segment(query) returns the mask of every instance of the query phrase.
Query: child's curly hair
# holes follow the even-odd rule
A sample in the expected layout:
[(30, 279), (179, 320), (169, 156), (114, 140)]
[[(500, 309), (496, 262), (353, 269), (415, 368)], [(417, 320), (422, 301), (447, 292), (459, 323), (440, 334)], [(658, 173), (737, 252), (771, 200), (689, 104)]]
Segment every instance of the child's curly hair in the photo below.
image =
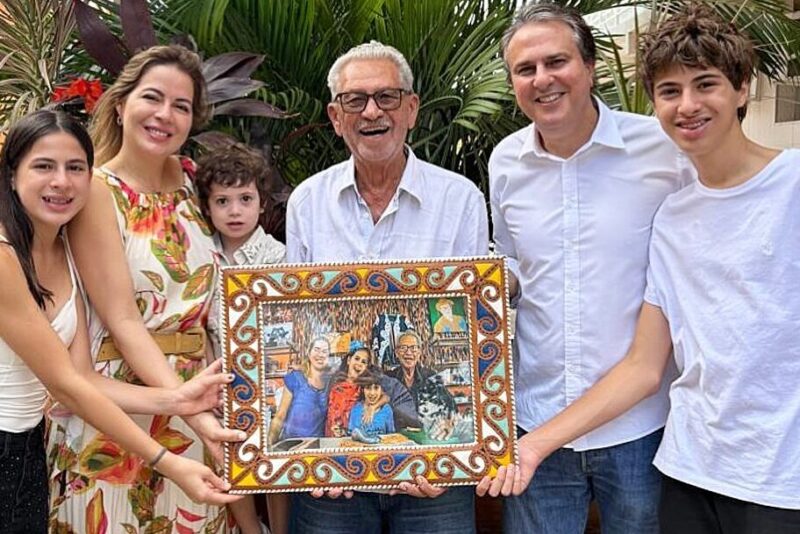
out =
[(203, 154), (198, 160), (198, 167), (195, 179), (201, 209), (204, 215), (209, 216), (209, 208), (208, 203), (212, 183), (223, 187), (241, 187), (255, 182), (259, 197), (260, 206), (263, 210), (267, 200), (267, 182), (270, 168), (264, 156), (258, 151), (242, 143), (237, 142), (223, 147), (211, 149)]
[[(639, 75), (651, 100), (656, 76), (664, 70), (676, 64), (692, 68), (714, 67), (720, 70), (737, 90), (741, 89), (743, 83), (748, 82), (753, 74), (756, 62), (756, 56), (751, 41), (732, 24), (724, 20), (708, 6), (700, 4), (692, 4), (683, 12), (672, 16), (658, 25), (654, 30), (642, 35), (639, 46)], [(738, 109), (739, 121), (743, 120), (746, 113), (746, 104)]]

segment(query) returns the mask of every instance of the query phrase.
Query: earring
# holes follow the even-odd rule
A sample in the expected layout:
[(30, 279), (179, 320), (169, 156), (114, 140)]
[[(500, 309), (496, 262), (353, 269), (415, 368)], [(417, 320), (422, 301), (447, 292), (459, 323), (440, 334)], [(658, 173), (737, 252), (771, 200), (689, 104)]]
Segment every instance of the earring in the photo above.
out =
[(122, 119), (120, 115), (117, 115), (116, 118), (116, 123), (118, 126), (122, 126), (122, 123), (123, 125)]

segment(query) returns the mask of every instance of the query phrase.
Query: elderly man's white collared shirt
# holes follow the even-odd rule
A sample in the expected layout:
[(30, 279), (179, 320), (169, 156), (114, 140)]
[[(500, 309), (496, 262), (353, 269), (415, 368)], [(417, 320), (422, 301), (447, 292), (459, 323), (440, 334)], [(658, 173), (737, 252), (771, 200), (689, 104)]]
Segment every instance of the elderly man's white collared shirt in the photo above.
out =
[(289, 199), (287, 213), (287, 261), (292, 262), (364, 261), (379, 259), (408, 259), (484, 255), (488, 252), (488, 224), (485, 200), (477, 187), (464, 177), (418, 159), (409, 148), (407, 162), (396, 193), (377, 222), (373, 223), (369, 208), (356, 187), (353, 157), (307, 179), (296, 188)]
[[(626, 354), (633, 337), (637, 317), (643, 300), (650, 233), (653, 217), (663, 198), (690, 182), (694, 176), (689, 164), (653, 118), (612, 111), (599, 101), (599, 120), (590, 140), (566, 160), (544, 151), (533, 124), (505, 138), (492, 153), (489, 164), (491, 209), (497, 253), (509, 255), (511, 269), (519, 276), (521, 293), (518, 303), (516, 330), (517, 361), (515, 370), (518, 423), (528, 431), (542, 424), (581, 396)], [(668, 409), (667, 382), (674, 374), (669, 372), (660, 391), (616, 419), (570, 444), (577, 451), (622, 444), (648, 434), (664, 426)]]

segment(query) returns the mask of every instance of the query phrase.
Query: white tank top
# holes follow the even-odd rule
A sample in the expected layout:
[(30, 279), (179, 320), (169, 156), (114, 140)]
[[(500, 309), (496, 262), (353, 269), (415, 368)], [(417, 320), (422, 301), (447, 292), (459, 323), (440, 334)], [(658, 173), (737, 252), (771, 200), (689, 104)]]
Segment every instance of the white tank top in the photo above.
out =
[[(11, 432), (23, 432), (36, 426), (42, 418), (47, 395), (45, 387), (20, 358), (0, 337), (0, 430)], [(65, 240), (64, 244), (72, 282), (72, 293), (50, 324), (65, 345), (69, 346), (74, 338), (77, 328), (77, 308), (78, 288), (77, 277), (70, 252)], [(8, 243), (6, 238), (0, 234), (0, 242)]]

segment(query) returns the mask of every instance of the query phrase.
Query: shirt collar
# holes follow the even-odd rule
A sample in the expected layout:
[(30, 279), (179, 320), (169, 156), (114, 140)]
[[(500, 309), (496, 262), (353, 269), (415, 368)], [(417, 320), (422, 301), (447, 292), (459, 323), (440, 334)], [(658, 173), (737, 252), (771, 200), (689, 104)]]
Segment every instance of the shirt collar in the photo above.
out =
[[(581, 153), (589, 146), (596, 144), (602, 145), (612, 148), (622, 149), (625, 148), (625, 144), (616, 121), (612, 112), (603, 102), (594, 96), (592, 96), (598, 110), (598, 121), (588, 142), (582, 147), (577, 150), (575, 154)], [(555, 158), (556, 157), (546, 151), (542, 146), (534, 123), (528, 127), (528, 132), (519, 153), (519, 159), (529, 154), (539, 157)]]
[[(418, 160), (410, 146), (405, 145), (407, 160), (398, 188), (398, 192), (404, 192), (408, 194), (420, 204), (423, 202), (423, 184), (418, 169)], [(355, 177), (355, 167), (354, 158), (352, 154), (345, 164), (343, 171), (337, 178), (335, 190), (339, 195), (348, 188), (352, 188), (356, 195), (360, 197), (356, 186)]]
[[(259, 261), (270, 263), (280, 261), (282, 252), (279, 247), (275, 247), (274, 254), (274, 258), (263, 259), (265, 255), (264, 249), (271, 246), (272, 239), (259, 224), (245, 243), (238, 248), (233, 254), (234, 265), (252, 265)], [(228, 261), (224, 254), (221, 240), (217, 232), (214, 234), (214, 241), (224, 266), (227, 265)]]

